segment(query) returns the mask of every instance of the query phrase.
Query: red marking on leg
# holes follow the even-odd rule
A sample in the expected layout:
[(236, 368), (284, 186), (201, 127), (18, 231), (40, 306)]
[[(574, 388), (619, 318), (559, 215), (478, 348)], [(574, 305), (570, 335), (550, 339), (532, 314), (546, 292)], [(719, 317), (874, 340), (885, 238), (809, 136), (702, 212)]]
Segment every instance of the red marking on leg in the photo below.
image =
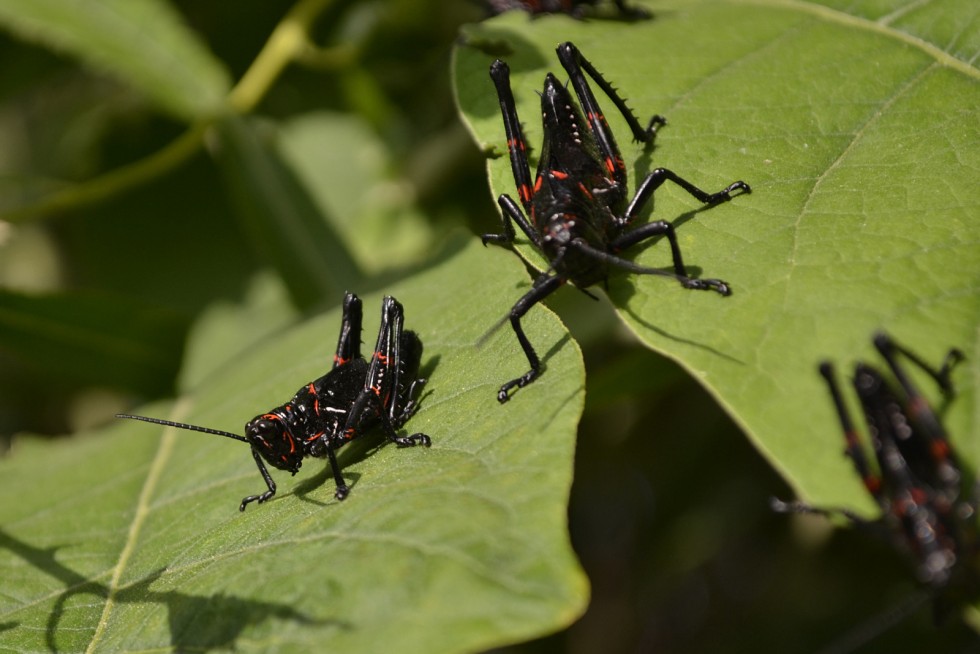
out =
[(922, 488), (918, 487), (913, 487), (909, 490), (912, 497), (912, 501), (918, 506), (925, 505), (928, 499), (926, 492)]
[(523, 202), (527, 202), (531, 200), (532, 194), (531, 190), (527, 184), (522, 184), (519, 188), (519, 195)]
[(878, 477), (874, 476), (868, 476), (863, 479), (863, 482), (866, 488), (872, 495), (876, 495), (880, 492), (881, 488), (881, 481)]

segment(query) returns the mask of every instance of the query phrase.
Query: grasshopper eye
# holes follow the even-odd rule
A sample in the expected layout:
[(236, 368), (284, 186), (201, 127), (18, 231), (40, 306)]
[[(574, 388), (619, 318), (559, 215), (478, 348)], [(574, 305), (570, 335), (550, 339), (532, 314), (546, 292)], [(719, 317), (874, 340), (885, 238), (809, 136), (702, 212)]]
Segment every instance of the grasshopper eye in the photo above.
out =
[(281, 423), (262, 417), (258, 417), (249, 422), (245, 430), (245, 434), (250, 443), (260, 445), (267, 448), (271, 448), (273, 441), (277, 439), (282, 432), (282, 427)]

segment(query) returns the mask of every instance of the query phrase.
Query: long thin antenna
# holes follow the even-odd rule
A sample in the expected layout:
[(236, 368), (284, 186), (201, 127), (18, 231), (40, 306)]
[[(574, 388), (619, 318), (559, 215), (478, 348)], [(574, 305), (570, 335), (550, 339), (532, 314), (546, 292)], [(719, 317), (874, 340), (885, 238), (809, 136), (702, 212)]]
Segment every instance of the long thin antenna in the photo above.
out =
[(570, 242), (569, 246), (574, 248), (592, 257), (603, 261), (609, 264), (634, 273), (668, 277), (683, 283), (691, 280), (691, 278), (674, 273), (658, 269), (643, 266), (604, 251), (595, 248), (580, 240)]
[(510, 320), (510, 315), (506, 314), (495, 323), (483, 334), (479, 338), (476, 343), (477, 347), (482, 347), (494, 333)]
[(189, 424), (160, 419), (128, 414), (116, 414), (116, 418), (132, 419), (160, 425), (217, 435), (248, 443), (248, 440), (244, 437), (233, 433)]

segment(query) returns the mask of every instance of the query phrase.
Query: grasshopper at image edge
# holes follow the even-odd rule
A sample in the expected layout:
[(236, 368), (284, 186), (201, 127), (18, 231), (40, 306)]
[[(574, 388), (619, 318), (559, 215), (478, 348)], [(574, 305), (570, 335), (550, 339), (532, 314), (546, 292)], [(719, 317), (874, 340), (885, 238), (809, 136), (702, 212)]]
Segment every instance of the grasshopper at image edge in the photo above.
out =
[[(771, 505), (777, 512), (843, 516), (852, 524), (891, 543), (915, 565), (916, 577), (925, 590), (900, 608), (889, 612), (886, 627), (916, 610), (924, 601), (932, 599), (934, 620), (939, 625), (955, 610), (980, 597), (980, 541), (976, 519), (980, 490), (974, 473), (956, 452), (938, 414), (917, 388), (898, 357), (906, 359), (933, 379), (947, 400), (953, 397), (952, 371), (965, 357), (957, 348), (950, 348), (937, 369), (881, 331), (873, 336), (874, 346), (888, 366), (895, 385), (878, 369), (861, 361), (855, 365), (852, 385), (861, 405), (874, 458), (873, 464), (861, 443), (831, 362), (820, 362), (819, 371), (827, 385), (844, 437), (846, 455), (882, 513), (872, 521), (842, 507), (815, 507), (800, 501), (784, 502), (774, 498)], [(855, 633), (877, 632), (865, 626)], [(865, 636), (849, 645), (860, 645), (867, 640)]]

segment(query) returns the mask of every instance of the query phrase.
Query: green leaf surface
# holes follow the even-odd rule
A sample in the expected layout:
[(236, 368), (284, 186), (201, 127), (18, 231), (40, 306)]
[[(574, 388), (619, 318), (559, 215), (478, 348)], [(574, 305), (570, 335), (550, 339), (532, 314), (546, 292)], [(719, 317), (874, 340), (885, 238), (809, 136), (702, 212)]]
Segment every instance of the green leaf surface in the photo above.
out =
[[(611, 103), (598, 94), (631, 174), (630, 185), (657, 166), (667, 167), (709, 192), (740, 178), (752, 184), (753, 193), (707, 210), (678, 187), (668, 184), (657, 192), (651, 217), (673, 221), (688, 267), (697, 276), (722, 278), (732, 285), (734, 296), (690, 292), (663, 278), (613, 273), (608, 292), (620, 315), (645, 344), (676, 360), (705, 385), (802, 496), (818, 504), (848, 506), (869, 514), (874, 507), (843, 454), (843, 438), (827, 392), (815, 369), (820, 360), (831, 357), (847, 375), (858, 358), (881, 365), (871, 346), (872, 331), (882, 328), (937, 365), (949, 347), (960, 347), (969, 359), (953, 376), (959, 393), (944, 419), (963, 455), (980, 461), (980, 404), (975, 396), (980, 372), (980, 125), (980, 76), (974, 64), (980, 48), (976, 3), (863, 3), (859, 14), (803, 2), (672, 2), (647, 3), (655, 18), (631, 24), (606, 21), (581, 22), (559, 16), (530, 20), (516, 12), (468, 29), (454, 60), (457, 100), (476, 139), (483, 147), (506, 155), (504, 131), (487, 68), (497, 55), (510, 63), (514, 90), (533, 157), (541, 148), (538, 92), (549, 69), (565, 78), (553, 49), (570, 39), (623, 94), (643, 122), (656, 112), (670, 119), (651, 150), (629, 141), (629, 131)], [(516, 195), (507, 156), (489, 161), (492, 192)], [(671, 262), (665, 242), (634, 250), (637, 263), (667, 269)], [(928, 398), (937, 399), (934, 385), (921, 381)]]
[(207, 47), (184, 23), (182, 18), (166, 0), (32, 0), (0, 0), (0, 24), (21, 38), (38, 42), (76, 57), (96, 70), (110, 73), (140, 91), (164, 110), (188, 121), (219, 113), (230, 88), (230, 77), (223, 64), (212, 56)]
[[(239, 499), (264, 487), (245, 446), (222, 438), (121, 421), (100, 432), (57, 444), (22, 438), (0, 466), (0, 492), (19, 500), (0, 504), (0, 644), (9, 651), (305, 651), (365, 651), (436, 652), (473, 651), (545, 633), (569, 624), (584, 608), (588, 588), (568, 543), (566, 512), (576, 428), (583, 404), (584, 372), (578, 348), (545, 308), (528, 317), (528, 331), (536, 342), (554, 344), (548, 355), (549, 383), (533, 384), (505, 407), (495, 401), (498, 383), (523, 371), (525, 363), (508, 330), (498, 330), (479, 348), (475, 344), (529, 282), (524, 272), (503, 264), (509, 253), (485, 249), (468, 236), (464, 247), (443, 256), (434, 267), (388, 290), (406, 306), (406, 325), (424, 340), (423, 369), (429, 380), (418, 411), (406, 428), (431, 434), (432, 448), (397, 449), (366, 438), (340, 451), (340, 461), (352, 494), (342, 504), (333, 499), (334, 485), (320, 461), (311, 461), (295, 480), (274, 470), (280, 493), (270, 502), (238, 513)], [(285, 401), (294, 390), (325, 371), (335, 346), (341, 314), (335, 309), (264, 341), (208, 377), (195, 393), (180, 398), (171, 410), (159, 405), (142, 409), (142, 413), (237, 431), (253, 415)], [(365, 295), (365, 344), (374, 343), (381, 297)], [(473, 282), (487, 265), (501, 273), (483, 277), (477, 294)]]

